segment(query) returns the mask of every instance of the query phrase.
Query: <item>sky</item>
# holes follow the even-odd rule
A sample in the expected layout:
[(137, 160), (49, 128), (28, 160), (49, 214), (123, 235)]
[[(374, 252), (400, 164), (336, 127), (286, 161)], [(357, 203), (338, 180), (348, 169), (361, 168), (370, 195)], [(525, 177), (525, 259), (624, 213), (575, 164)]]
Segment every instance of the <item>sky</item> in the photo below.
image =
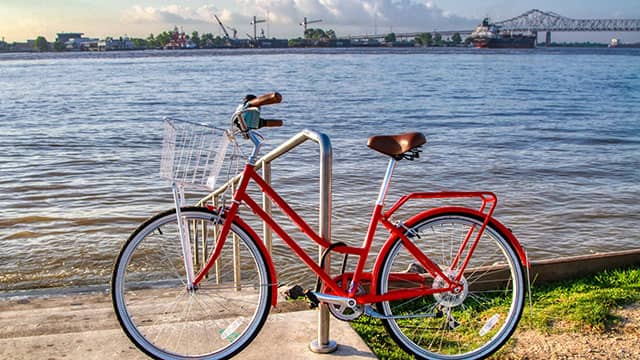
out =
[[(640, 0), (527, 0), (515, 1), (493, 0), (136, 0), (0, 0), (0, 37), (8, 42), (25, 41), (41, 35), (52, 42), (58, 32), (83, 32), (85, 37), (103, 38), (109, 36), (147, 37), (151, 33), (156, 34), (178, 26), (188, 33), (195, 31), (222, 35), (213, 15), (218, 15), (225, 25), (236, 28), (240, 38), (253, 33), (253, 28), (250, 24), (252, 16), (269, 20), (259, 26), (268, 37), (291, 38), (302, 36), (302, 27), (298, 24), (305, 18), (323, 21), (309, 26), (333, 30), (340, 36), (378, 33), (473, 29), (485, 15), (497, 21), (517, 16), (531, 9), (554, 12), (570, 18), (623, 18), (640, 19)], [(608, 41), (613, 36), (629, 42), (640, 41), (640, 32), (614, 33), (553, 33), (553, 41)]]

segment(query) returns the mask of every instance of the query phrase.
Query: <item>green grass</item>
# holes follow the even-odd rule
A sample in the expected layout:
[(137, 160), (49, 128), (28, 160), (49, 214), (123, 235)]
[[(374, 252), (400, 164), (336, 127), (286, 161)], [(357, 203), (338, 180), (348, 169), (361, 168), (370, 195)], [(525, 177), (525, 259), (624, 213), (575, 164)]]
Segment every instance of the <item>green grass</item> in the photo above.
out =
[(623, 270), (607, 271), (591, 276), (572, 281), (568, 281), (546, 285), (538, 288), (533, 287), (533, 315), (526, 309), (521, 324), (539, 330), (551, 332), (558, 331), (591, 331), (602, 332), (615, 322), (616, 318), (612, 314), (612, 309), (640, 301), (640, 269)]
[[(590, 276), (570, 281), (559, 282), (540, 286), (532, 285), (532, 307), (526, 306), (521, 320), (518, 326), (522, 329), (533, 329), (547, 333), (574, 331), (602, 333), (618, 321), (612, 312), (615, 308), (640, 301), (640, 268), (623, 270), (607, 271)], [(377, 356), (381, 359), (413, 359), (403, 351), (388, 337), (380, 320), (364, 317), (352, 322), (353, 327)]]

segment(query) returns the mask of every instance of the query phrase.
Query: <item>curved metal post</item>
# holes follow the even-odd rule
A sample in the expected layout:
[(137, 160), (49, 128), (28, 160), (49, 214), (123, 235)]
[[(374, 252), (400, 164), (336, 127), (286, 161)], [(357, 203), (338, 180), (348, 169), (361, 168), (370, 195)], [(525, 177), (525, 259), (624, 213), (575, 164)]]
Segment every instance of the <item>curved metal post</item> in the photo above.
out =
[[(256, 161), (255, 170), (264, 169), (264, 178), (269, 184), (271, 175), (271, 162), (282, 155), (290, 151), (299, 145), (309, 140), (316, 142), (320, 148), (320, 183), (319, 206), (319, 235), (331, 243), (331, 220), (332, 198), (332, 149), (329, 137), (325, 134), (311, 130), (305, 129), (294, 136)], [(328, 306), (322, 303), (319, 308), (318, 321), (318, 337), (310, 343), (310, 350), (317, 353), (329, 353), (337, 350), (337, 343), (329, 338), (330, 327)], [(198, 202), (199, 207), (208, 201), (213, 201), (230, 187), (239, 182), (241, 175), (239, 174)], [(271, 230), (265, 223), (264, 228), (264, 239), (270, 248)], [(266, 198), (263, 207), (270, 215), (270, 202)], [(330, 273), (330, 262), (328, 257), (325, 266), (325, 270)], [(324, 249), (319, 246), (319, 258)]]
[[(313, 136), (312, 139), (318, 143), (320, 147), (320, 173), (319, 216), (320, 236), (331, 243), (331, 219), (332, 197), (332, 150), (329, 138), (326, 134), (313, 132), (309, 132), (306, 136)], [(329, 353), (337, 350), (337, 343), (330, 339), (330, 318), (327, 304), (321, 303), (319, 307), (318, 318), (318, 328), (317, 339), (310, 342), (310, 351), (318, 353)], [(324, 268), (327, 273), (331, 273), (330, 256), (328, 256), (325, 262)], [(324, 249), (319, 246), (319, 260)]]

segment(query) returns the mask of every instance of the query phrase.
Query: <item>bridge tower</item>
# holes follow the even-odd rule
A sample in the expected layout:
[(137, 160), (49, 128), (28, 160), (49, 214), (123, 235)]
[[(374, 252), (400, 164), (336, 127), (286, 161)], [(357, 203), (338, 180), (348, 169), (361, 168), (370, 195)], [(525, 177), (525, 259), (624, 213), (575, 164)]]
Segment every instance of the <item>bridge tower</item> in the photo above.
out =
[(546, 31), (545, 44), (546, 47), (549, 47), (551, 43), (551, 31)]

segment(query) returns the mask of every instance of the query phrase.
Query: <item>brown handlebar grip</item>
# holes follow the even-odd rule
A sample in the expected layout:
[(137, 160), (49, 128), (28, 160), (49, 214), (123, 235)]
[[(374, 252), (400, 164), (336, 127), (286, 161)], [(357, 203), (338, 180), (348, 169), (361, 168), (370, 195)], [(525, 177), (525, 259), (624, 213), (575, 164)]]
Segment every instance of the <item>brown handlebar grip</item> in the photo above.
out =
[(261, 127), (278, 127), (283, 126), (283, 120), (275, 119), (261, 119), (260, 122)]
[(281, 102), (282, 100), (282, 96), (281, 94), (277, 92), (272, 92), (274, 93), (265, 94), (258, 97), (249, 101), (248, 102), (249, 105), (253, 107), (259, 107), (265, 105), (276, 104)]

